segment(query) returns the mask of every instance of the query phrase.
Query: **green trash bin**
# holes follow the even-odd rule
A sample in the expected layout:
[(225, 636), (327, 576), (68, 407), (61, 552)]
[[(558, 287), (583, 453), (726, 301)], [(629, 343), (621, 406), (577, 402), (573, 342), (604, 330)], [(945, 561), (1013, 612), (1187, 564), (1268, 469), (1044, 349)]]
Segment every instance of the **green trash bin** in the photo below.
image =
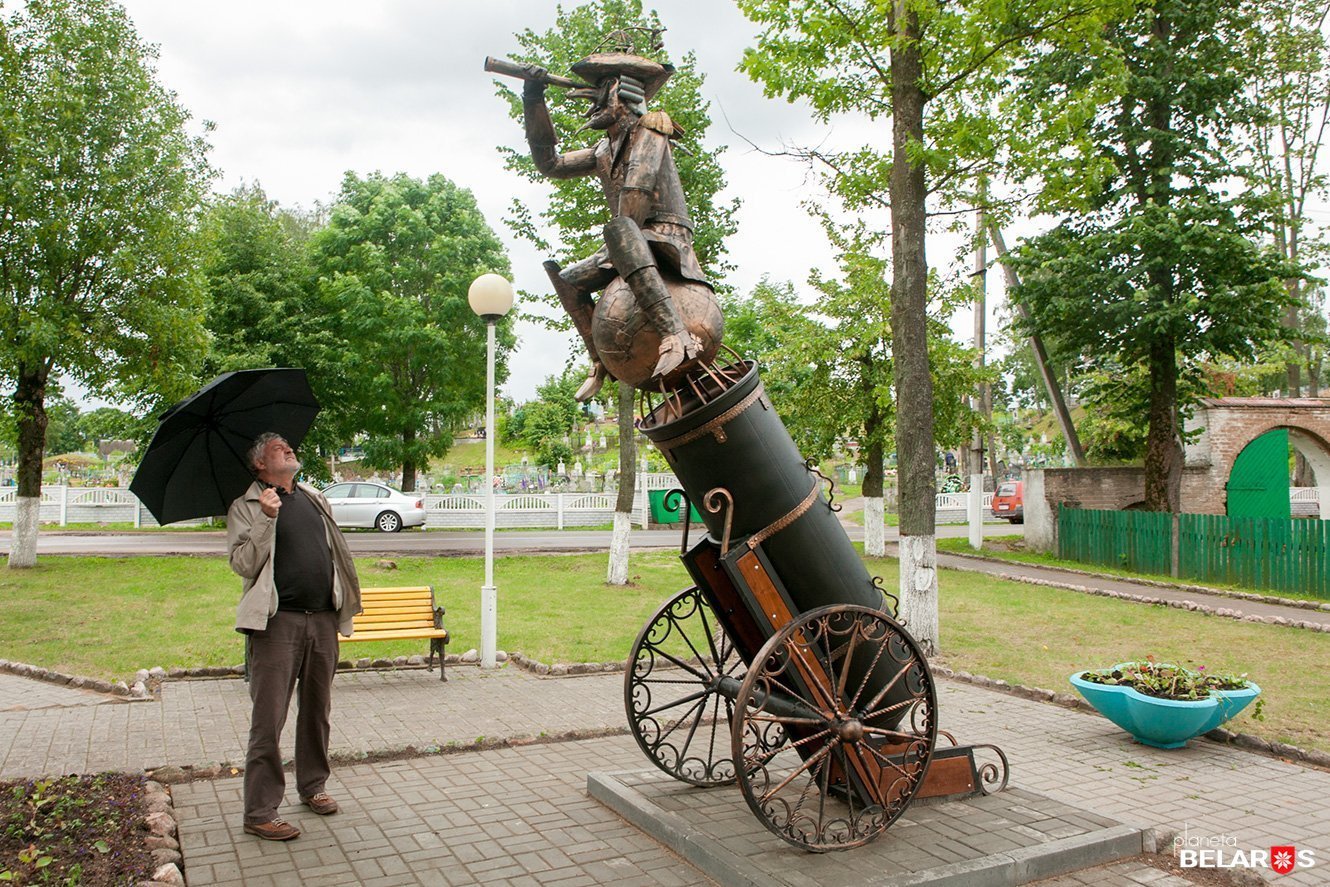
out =
[[(648, 500), (651, 522), (659, 524), (674, 524), (679, 522), (679, 512), (666, 507), (665, 499), (670, 490), (659, 489), (648, 491)], [(695, 507), (690, 503), (689, 512), (690, 522), (701, 523), (701, 518)], [(671, 502), (672, 505), (677, 505), (677, 502)]]

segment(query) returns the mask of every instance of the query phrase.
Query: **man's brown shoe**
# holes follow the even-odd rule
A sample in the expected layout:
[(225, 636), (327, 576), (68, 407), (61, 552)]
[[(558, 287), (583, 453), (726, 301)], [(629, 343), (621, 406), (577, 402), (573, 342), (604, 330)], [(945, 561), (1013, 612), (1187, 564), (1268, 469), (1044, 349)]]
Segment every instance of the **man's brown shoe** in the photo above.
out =
[(299, 837), (301, 833), (299, 829), (279, 818), (275, 818), (267, 823), (244, 823), (243, 829), (245, 833), (255, 835), (265, 840), (278, 841), (288, 841)]
[(338, 804), (330, 795), (325, 792), (321, 792), (312, 797), (303, 799), (303, 803), (309, 807), (315, 813), (321, 815), (329, 815), (337, 813), (340, 809)]

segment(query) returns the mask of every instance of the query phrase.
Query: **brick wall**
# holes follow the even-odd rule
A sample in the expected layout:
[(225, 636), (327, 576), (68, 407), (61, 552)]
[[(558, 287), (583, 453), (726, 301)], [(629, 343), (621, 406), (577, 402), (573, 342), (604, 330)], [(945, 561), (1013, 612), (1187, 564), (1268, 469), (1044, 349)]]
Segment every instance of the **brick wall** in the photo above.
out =
[[(1123, 510), (1144, 501), (1144, 468), (1139, 466), (1043, 469), (1025, 471), (1025, 536), (1028, 546), (1034, 550), (1052, 552), (1056, 550), (1056, 516), (1058, 506), (1091, 510)], [(1190, 466), (1184, 469), (1182, 484), (1182, 512), (1223, 514), (1223, 484), (1218, 487), (1219, 511), (1207, 507), (1215, 497), (1211, 484), (1211, 473), (1208, 469)]]

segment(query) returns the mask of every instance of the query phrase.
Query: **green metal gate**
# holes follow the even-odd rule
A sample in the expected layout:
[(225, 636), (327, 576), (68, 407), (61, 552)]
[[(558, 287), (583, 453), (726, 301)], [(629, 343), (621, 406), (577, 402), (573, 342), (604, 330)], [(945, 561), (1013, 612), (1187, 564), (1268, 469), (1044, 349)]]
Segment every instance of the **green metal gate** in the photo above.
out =
[(1261, 435), (1246, 446), (1235, 460), (1227, 486), (1227, 514), (1231, 517), (1290, 518), (1289, 445), (1287, 429), (1276, 429)]

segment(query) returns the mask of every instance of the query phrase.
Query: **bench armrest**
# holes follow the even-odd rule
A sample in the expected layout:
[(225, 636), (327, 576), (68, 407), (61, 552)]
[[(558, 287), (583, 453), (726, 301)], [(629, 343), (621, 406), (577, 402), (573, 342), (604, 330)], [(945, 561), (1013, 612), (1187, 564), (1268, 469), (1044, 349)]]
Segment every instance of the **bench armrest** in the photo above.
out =
[(434, 609), (434, 613), (433, 617), (434, 621), (434, 628), (443, 629), (443, 617), (446, 613), (444, 606), (436, 606)]

